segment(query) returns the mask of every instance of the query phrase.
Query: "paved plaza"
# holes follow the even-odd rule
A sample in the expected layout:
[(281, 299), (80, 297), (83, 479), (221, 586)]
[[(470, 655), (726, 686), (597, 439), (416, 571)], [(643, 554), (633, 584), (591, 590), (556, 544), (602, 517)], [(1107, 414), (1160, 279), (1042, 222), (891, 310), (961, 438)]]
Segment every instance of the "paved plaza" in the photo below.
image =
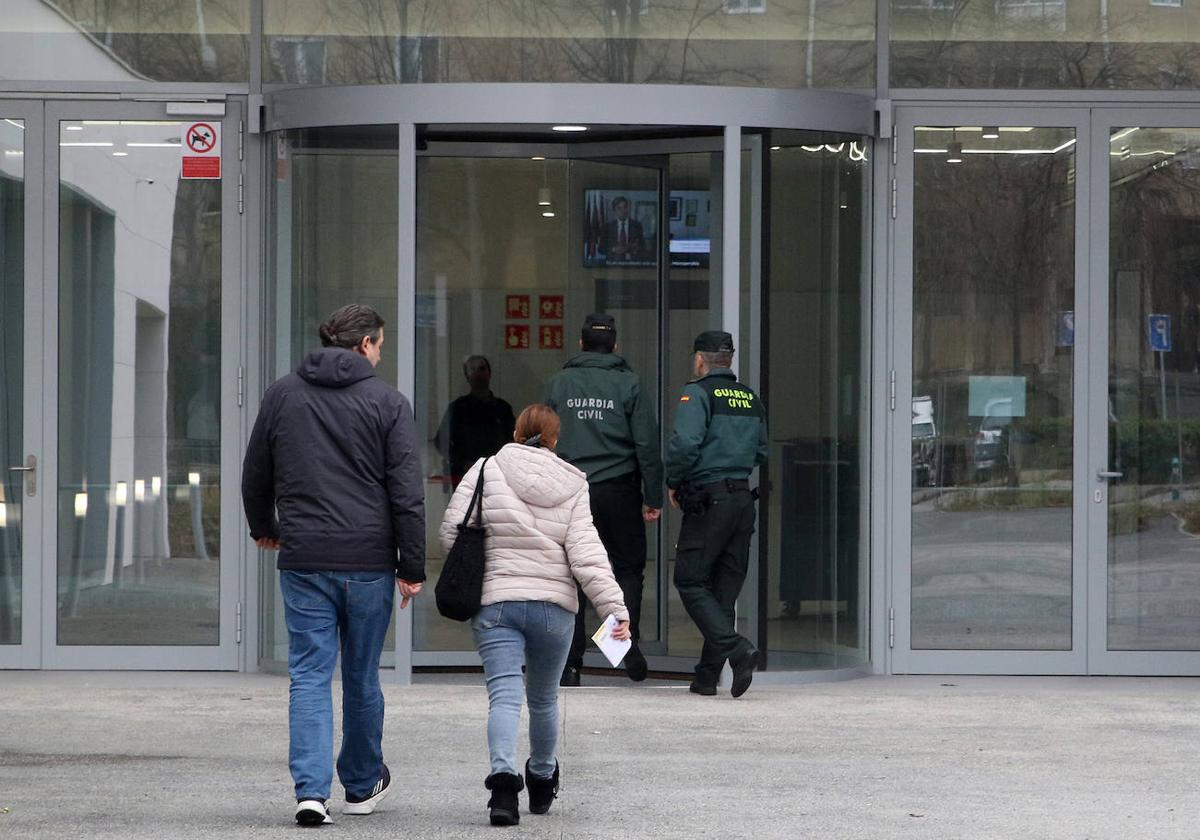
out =
[[(491, 828), (486, 821), (485, 697), (479, 676), (420, 676), (413, 687), (389, 686), (385, 750), (398, 789), (374, 816), (340, 817), (340, 788), (334, 792), (335, 825), (318, 830), (323, 836), (343, 838), (830, 838), (1050, 838), (1193, 839), (1200, 833), (1200, 679), (896, 677), (790, 687), (755, 687), (742, 699), (696, 697), (681, 683), (588, 678), (584, 688), (564, 690), (563, 791), (549, 816), (523, 814), (518, 828)], [(0, 675), (0, 839), (105, 838), (168, 840), (296, 837), (307, 830), (293, 827), (287, 766), (287, 680), (265, 675), (10, 672)]]

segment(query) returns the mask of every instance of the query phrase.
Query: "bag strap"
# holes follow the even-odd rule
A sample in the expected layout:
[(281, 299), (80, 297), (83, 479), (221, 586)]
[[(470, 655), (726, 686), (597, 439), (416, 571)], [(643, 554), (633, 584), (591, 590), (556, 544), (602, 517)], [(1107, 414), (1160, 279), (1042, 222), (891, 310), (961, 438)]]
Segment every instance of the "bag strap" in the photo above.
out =
[(489, 458), (484, 458), (477, 479), (477, 483), (470, 503), (462, 524), (465, 526), (469, 526), (472, 514), (476, 513), (476, 527), (483, 527), (483, 520), (482, 511), (483, 509), (482, 498), (485, 481), (485, 472), (486, 464)]

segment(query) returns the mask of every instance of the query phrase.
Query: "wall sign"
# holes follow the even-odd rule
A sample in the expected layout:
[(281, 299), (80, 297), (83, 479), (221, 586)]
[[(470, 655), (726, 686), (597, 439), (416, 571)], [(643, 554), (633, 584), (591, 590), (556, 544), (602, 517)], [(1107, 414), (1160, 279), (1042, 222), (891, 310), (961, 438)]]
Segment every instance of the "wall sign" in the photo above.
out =
[(221, 179), (220, 122), (212, 122), (195, 122), (185, 124), (181, 147), (182, 158), (181, 179)]

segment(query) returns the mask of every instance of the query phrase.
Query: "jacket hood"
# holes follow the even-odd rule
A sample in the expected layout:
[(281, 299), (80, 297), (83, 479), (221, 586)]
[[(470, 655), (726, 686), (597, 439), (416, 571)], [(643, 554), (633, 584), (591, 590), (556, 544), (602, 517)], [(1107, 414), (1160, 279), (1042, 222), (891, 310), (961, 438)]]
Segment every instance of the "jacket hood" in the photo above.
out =
[(553, 452), (544, 448), (512, 443), (505, 446), (490, 460), (500, 468), (508, 485), (524, 503), (540, 507), (554, 507), (568, 500), (586, 486), (586, 474), (560, 458)]
[(628, 370), (628, 365), (624, 358), (614, 353), (582, 352), (568, 360), (564, 368), (592, 368), (616, 370)]
[(374, 376), (376, 371), (366, 357), (351, 350), (330, 347), (310, 352), (301, 363), (297, 370), (297, 374), (306, 381), (317, 386), (333, 388), (342, 388)]

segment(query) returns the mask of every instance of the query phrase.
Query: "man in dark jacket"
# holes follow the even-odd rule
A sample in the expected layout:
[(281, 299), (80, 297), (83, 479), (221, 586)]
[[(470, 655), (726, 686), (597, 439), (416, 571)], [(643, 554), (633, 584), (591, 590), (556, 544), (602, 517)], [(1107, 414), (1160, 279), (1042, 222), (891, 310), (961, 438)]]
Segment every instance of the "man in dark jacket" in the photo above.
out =
[(752, 471), (767, 460), (769, 450), (765, 409), (757, 394), (740, 382), (732, 369), (734, 348), (731, 334), (717, 330), (700, 333), (693, 345), (693, 371), (696, 378), (685, 386), (676, 410), (673, 433), (667, 444), (666, 477), (671, 503), (684, 512), (676, 548), (675, 583), (683, 605), (705, 639), (690, 691), (701, 695), (714, 696), (724, 662), (728, 661), (733, 672), (731, 694), (738, 698), (749, 688), (760, 654), (751, 641), (736, 632), (735, 606), (748, 572), (749, 552), (755, 524), (757, 491), (748, 486)]
[(467, 358), (463, 365), (463, 372), (471, 392), (454, 400), (443, 417), (435, 437), (436, 444), (445, 461), (445, 473), (449, 476), (452, 487), (456, 488), (469, 468), (482, 458), (494, 455), (506, 444), (512, 442), (515, 425), (515, 417), (511, 404), (492, 393), (490, 386), (492, 374), (489, 359), (479, 354)]
[[(581, 353), (571, 358), (549, 383), (545, 400), (559, 414), (561, 425), (557, 454), (587, 474), (592, 517), (607, 551), (630, 614), (633, 646), (624, 659), (628, 677), (639, 682), (647, 677), (647, 663), (639, 647), (639, 626), (647, 553), (646, 523), (659, 519), (663, 502), (663, 470), (659, 448), (659, 430), (651, 396), (642, 393), (639, 378), (616, 352), (616, 331), (613, 316), (594, 314), (586, 317), (580, 343)], [(561, 684), (567, 686), (579, 685), (586, 640), (582, 591), (574, 638)]]
[(370, 814), (391, 789), (391, 778), (382, 756), (384, 702), (378, 676), (380, 657), (391, 618), (395, 585), (402, 592), (402, 609), (421, 589), (424, 573), (425, 541), (423, 489), (412, 407), (402, 395), (375, 376), (382, 346), (384, 320), (368, 306), (350, 305), (338, 310), (319, 328), (323, 349), (308, 354), (296, 372), (273, 383), (264, 396), (243, 464), (243, 500), (251, 535), (261, 548), (280, 550), (278, 565), (289, 637), (290, 735), (289, 762), (297, 799), (296, 822), (302, 825), (328, 824), (333, 734), (331, 682), (340, 647), (343, 696), (343, 741), (336, 768), (347, 797), (343, 814)]

